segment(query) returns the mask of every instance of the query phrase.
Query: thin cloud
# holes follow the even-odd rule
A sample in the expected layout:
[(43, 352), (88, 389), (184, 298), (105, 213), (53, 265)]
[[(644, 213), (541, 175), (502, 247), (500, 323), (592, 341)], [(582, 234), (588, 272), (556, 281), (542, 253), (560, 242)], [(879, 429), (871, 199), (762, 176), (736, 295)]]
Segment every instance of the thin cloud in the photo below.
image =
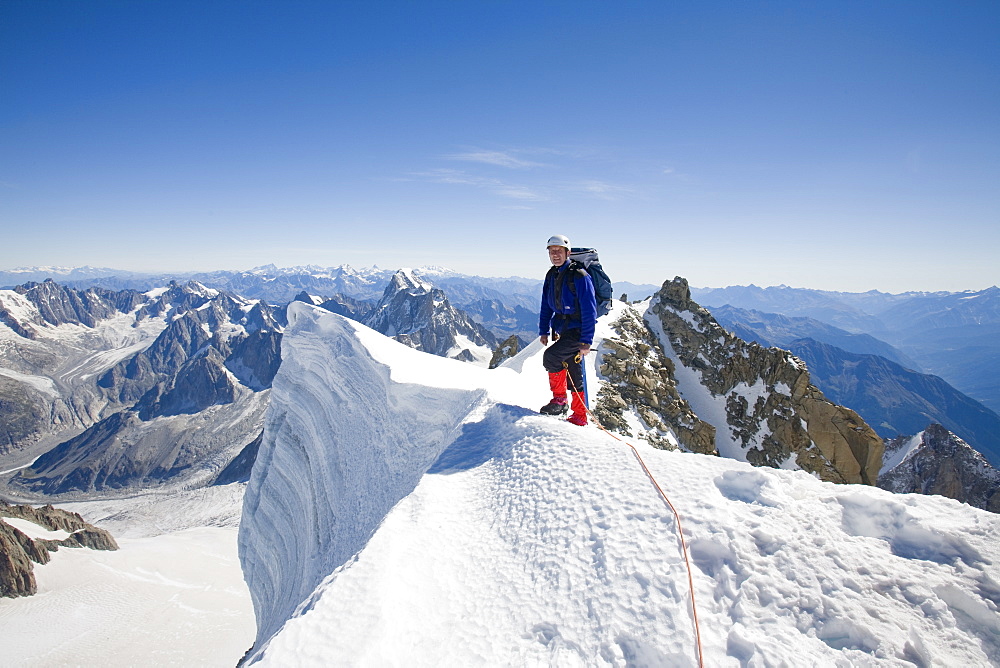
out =
[(462, 153), (451, 154), (443, 156), (445, 159), (481, 163), (513, 169), (525, 169), (546, 166), (542, 163), (526, 160), (516, 156), (513, 151), (498, 151), (478, 150)]
[(612, 200), (632, 195), (635, 193), (635, 189), (630, 187), (598, 180), (591, 179), (578, 182), (567, 186), (568, 190), (581, 193), (602, 199)]
[(466, 185), (486, 190), (505, 198), (523, 201), (547, 201), (549, 198), (532, 188), (522, 185), (510, 183), (491, 177), (485, 177), (469, 174), (460, 170), (446, 169), (437, 169), (426, 172), (413, 173), (414, 177), (430, 182), (453, 185)]

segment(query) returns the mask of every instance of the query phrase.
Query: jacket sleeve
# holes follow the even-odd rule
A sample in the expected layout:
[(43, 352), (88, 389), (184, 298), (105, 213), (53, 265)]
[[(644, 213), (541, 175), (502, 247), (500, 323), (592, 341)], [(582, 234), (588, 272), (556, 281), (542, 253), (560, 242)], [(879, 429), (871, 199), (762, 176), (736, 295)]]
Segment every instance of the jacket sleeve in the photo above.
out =
[(551, 320), (554, 312), (552, 307), (549, 303), (548, 295), (549, 291), (550, 276), (548, 273), (543, 283), (541, 298), (538, 332), (539, 336), (548, 336), (550, 332)]
[(581, 326), (581, 337), (580, 342), (588, 345), (592, 345), (595, 334), (597, 311), (595, 290), (591, 277), (585, 272), (581, 272), (581, 275), (575, 278), (576, 285), (580, 308)]

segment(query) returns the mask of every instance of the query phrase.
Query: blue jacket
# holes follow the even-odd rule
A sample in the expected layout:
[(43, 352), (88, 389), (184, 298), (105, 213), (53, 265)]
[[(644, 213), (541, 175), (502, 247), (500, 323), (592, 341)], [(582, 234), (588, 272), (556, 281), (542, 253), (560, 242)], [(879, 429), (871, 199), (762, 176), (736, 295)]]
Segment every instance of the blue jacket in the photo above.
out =
[[(593, 344), (597, 314), (595, 291), (590, 276), (583, 270), (566, 273), (571, 262), (568, 260), (555, 271), (549, 270), (543, 284), (539, 324), (539, 336), (548, 336), (550, 332), (560, 333), (573, 328), (581, 330), (580, 343)], [(557, 299), (555, 287), (557, 282), (562, 282), (561, 298)], [(575, 297), (570, 286), (571, 280), (575, 287)]]

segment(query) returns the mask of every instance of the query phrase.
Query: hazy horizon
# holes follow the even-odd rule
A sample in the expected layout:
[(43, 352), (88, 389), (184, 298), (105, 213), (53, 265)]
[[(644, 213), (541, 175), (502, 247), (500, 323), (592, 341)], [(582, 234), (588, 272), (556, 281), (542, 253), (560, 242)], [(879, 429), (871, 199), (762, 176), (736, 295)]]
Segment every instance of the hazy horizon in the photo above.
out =
[[(83, 265), (72, 267), (50, 265), (46, 266), (0, 268), (0, 273), (8, 273), (20, 271), (39, 273), (44, 269), (63, 270), (91, 269), (121, 271), (136, 275), (163, 276), (190, 276), (220, 272), (249, 272), (273, 265), (273, 263), (243, 268), (221, 268), (179, 271), (175, 270), (132, 270), (121, 267), (98, 267), (90, 265)], [(733, 287), (784, 288), (851, 293), (857, 294), (874, 291), (889, 294), (917, 293), (921, 292), (936, 293), (980, 292), (998, 286), (994, 284), (979, 287), (973, 287), (960, 290), (907, 290), (895, 292), (874, 289), (868, 290), (848, 290), (802, 285), (776, 284), (768, 285), (760, 285), (753, 283), (731, 283), (723, 285), (697, 285), (688, 281), (693, 289), (719, 289)], [(352, 269), (359, 270), (375, 269), (382, 271), (394, 271), (406, 268), (418, 270), (432, 268), (483, 278), (509, 278), (541, 281), (544, 275), (530, 276), (511, 274), (469, 274), (440, 266), (418, 266), (408, 265), (397, 267), (390, 267), (371, 265), (366, 267), (350, 265)], [(640, 286), (659, 286), (675, 277), (667, 277), (657, 282), (637, 282), (611, 276), (613, 283), (627, 283)], [(311, 265), (275, 266), (279, 271), (300, 267), (305, 268), (311, 266), (321, 269), (334, 269), (347, 263), (327, 265)], [(58, 275), (52, 275), (53, 280), (58, 281)]]

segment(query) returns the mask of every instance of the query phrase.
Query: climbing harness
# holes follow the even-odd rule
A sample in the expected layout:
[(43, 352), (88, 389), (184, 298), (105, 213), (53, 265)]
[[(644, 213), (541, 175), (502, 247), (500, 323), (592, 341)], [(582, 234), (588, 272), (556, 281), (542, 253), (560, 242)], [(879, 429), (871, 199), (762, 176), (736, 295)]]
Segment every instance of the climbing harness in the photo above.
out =
[[(696, 608), (692, 570), (688, 554), (688, 550), (679, 514), (643, 460), (637, 449), (630, 443), (604, 428), (587, 405), (586, 411), (596, 426), (616, 440), (628, 446), (631, 450), (643, 470), (655, 488), (674, 516), (678, 531), (682, 553), (687, 571), (691, 600), (692, 616), (696, 642), (699, 668), (704, 668), (703, 654), (698, 617)], [(579, 391), (568, 374), (569, 381), (573, 386), (574, 391)], [(576, 360), (582, 359), (582, 355), (578, 353)]]

